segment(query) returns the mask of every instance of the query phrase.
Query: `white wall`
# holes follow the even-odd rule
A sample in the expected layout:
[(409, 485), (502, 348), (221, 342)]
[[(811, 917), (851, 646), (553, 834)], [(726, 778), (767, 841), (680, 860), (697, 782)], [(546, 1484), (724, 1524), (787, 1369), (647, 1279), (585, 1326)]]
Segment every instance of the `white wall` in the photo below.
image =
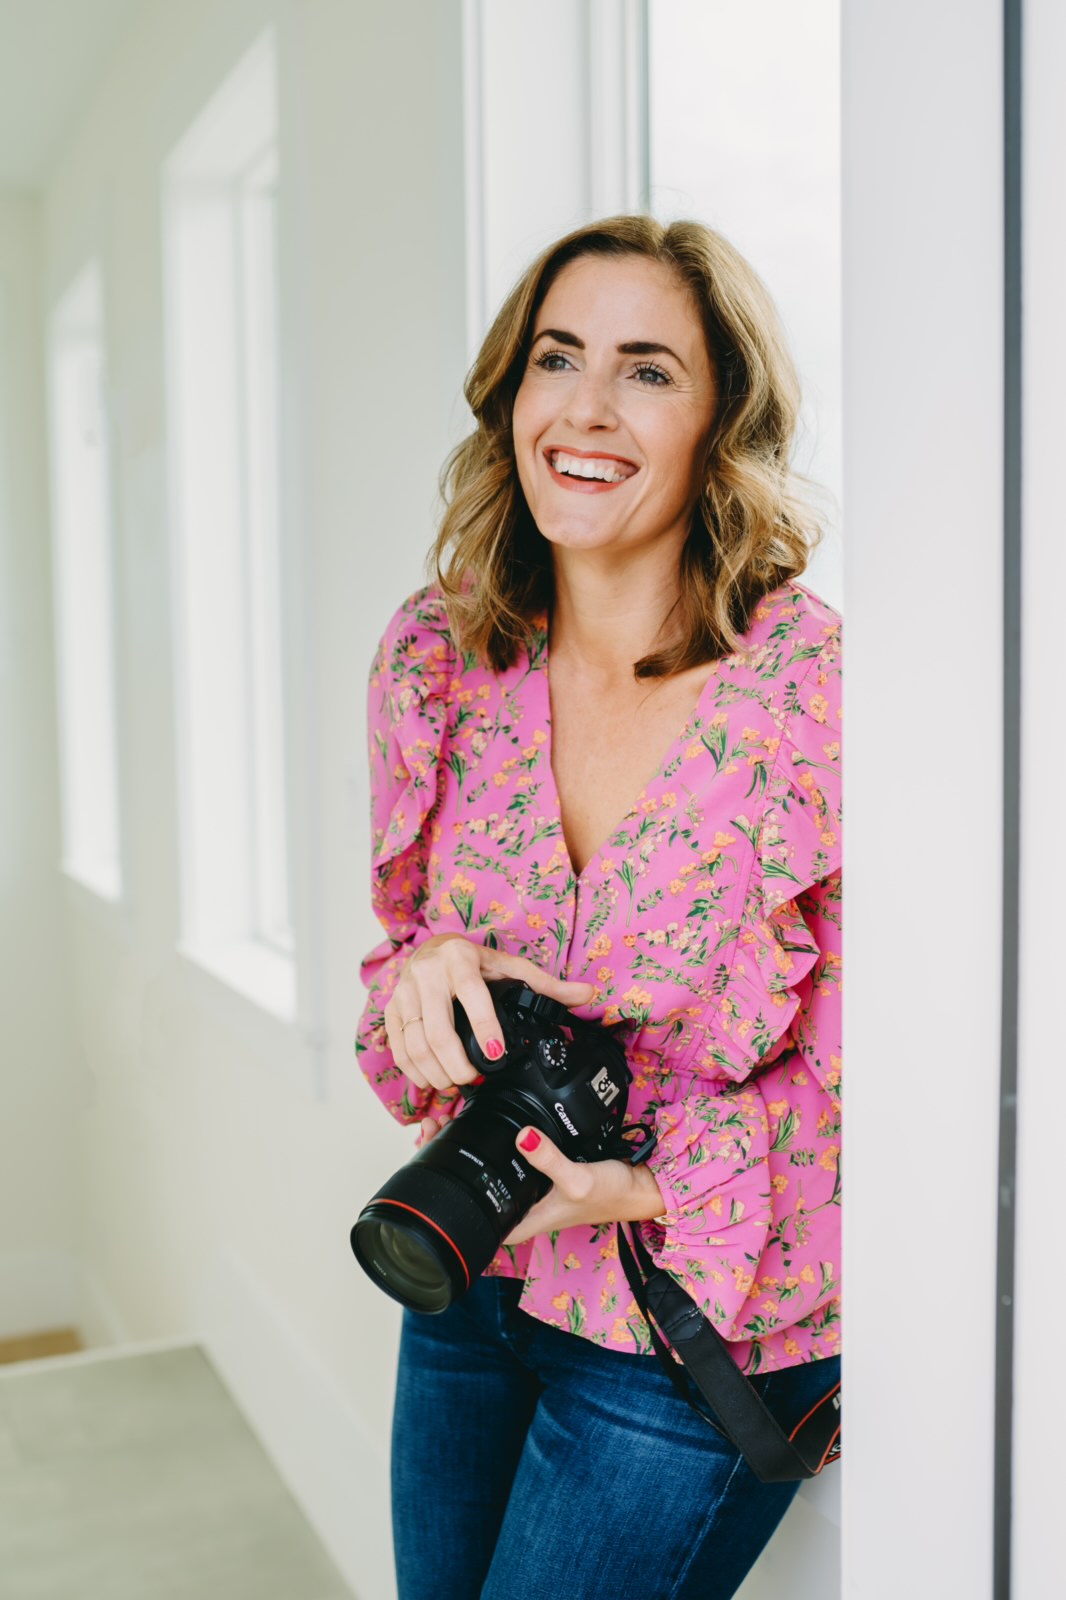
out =
[(0, 1013), (4, 1021), (0, 1056), (3, 1108), (0, 1118), (0, 1337), (68, 1323), (76, 1310), (77, 1160), (75, 1121), (81, 1096), (71, 1009), (66, 925), (55, 867), (61, 851), (44, 432), (45, 422), (40, 290), (40, 205), (30, 194), (0, 190)]
[(995, 1271), (1001, 962), (1003, 430), (1002, 65), (1000, 0), (905, 1), (890, 7), (843, 7), (845, 589), (848, 599), (847, 931), (845, 936), (848, 1160), (844, 1223), (847, 1416), (843, 1460), (843, 1594), (850, 1600), (896, 1600), (899, 1595), (991, 1596)]
[[(356, 963), (379, 934), (368, 909), (364, 701), (369, 660), (386, 615), (417, 582), (433, 526), (438, 466), (461, 428), (464, 337), (461, 57), (458, 0), (415, 0), (401, 8), (333, 0), (203, 0), (177, 7), (160, 0), (131, 29), (44, 193), (43, 262), (48, 306), (91, 253), (103, 260), (112, 395), (119, 573), (118, 660), (128, 905), (113, 914), (77, 885), (64, 885), (83, 1102), (70, 1152), (77, 1174), (56, 1196), (56, 1232), (90, 1267), (93, 1286), (78, 1309), (93, 1340), (204, 1337), (362, 1596), (391, 1593), (386, 1448), (399, 1311), (358, 1272), (347, 1237), (362, 1202), (409, 1152), (410, 1138), (381, 1115), (354, 1062), (352, 1035), (364, 999)], [(320, 953), (316, 1028), (308, 1039), (263, 1016), (174, 954), (178, 908), (165, 437), (159, 171), (167, 152), (266, 21), (279, 26), (283, 247), (289, 629), (295, 650), (295, 744), (300, 768), (298, 893)], [(55, 773), (42, 754), (34, 771), (50, 843), (38, 851), (33, 890), (55, 893)], [(52, 689), (43, 645), (36, 719), (54, 741)], [(37, 511), (32, 559), (44, 568), (44, 522)]]

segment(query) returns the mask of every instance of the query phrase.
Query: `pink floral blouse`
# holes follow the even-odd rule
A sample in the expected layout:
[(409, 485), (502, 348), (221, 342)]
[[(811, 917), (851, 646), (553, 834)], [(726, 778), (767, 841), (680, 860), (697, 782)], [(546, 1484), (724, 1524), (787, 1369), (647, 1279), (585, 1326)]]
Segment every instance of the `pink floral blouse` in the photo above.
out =
[[(439, 591), (424, 588), (402, 604), (381, 639), (369, 679), (373, 903), (388, 936), (361, 964), (370, 995), (355, 1040), (359, 1062), (373, 1090), (401, 1123), (449, 1113), (460, 1102), (415, 1087), (393, 1064), (381, 1015), (405, 960), (431, 934), (452, 930), (530, 959), (559, 976), (595, 982), (597, 995), (581, 1014), (619, 1027), (634, 1075), (628, 1118), (655, 1123), (659, 1142), (648, 1163), (666, 1200), (666, 1224), (638, 1223), (650, 1251), (704, 1309), (748, 1372), (802, 1363), (840, 1350), (841, 908), (841, 615), (801, 583), (788, 582), (762, 600), (739, 650), (718, 661), (688, 722), (625, 818), (578, 876), (569, 860), (552, 771), (546, 618), (515, 665), (498, 675), (453, 648)], [(536, 1318), (618, 1350), (651, 1352), (648, 1332), (619, 1264), (614, 1224), (577, 1226), (500, 1250), (486, 1271), (525, 1280), (520, 1305)]]

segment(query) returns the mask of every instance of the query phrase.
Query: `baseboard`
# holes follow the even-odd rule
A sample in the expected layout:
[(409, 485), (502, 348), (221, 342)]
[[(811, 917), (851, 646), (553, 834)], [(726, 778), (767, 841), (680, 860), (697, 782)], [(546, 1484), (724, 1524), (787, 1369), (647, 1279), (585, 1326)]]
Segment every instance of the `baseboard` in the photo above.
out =
[(396, 1600), (389, 1536), (388, 1461), (382, 1445), (370, 1435), (345, 1396), (305, 1344), (296, 1337), (281, 1308), (238, 1258), (226, 1252), (214, 1256), (203, 1274), (195, 1322), (207, 1354), (358, 1600)]

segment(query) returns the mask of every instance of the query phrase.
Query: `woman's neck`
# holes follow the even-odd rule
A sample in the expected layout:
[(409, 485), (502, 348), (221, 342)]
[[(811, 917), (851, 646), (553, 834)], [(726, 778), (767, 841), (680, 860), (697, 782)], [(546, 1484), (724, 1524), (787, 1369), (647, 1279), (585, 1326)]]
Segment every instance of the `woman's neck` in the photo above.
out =
[(633, 663), (665, 642), (664, 626), (678, 598), (677, 563), (673, 551), (665, 562), (661, 551), (648, 552), (648, 558), (631, 560), (621, 567), (613, 560), (611, 566), (585, 558), (585, 552), (554, 551), (554, 597), (551, 622), (551, 648), (553, 659), (603, 683), (632, 680)]

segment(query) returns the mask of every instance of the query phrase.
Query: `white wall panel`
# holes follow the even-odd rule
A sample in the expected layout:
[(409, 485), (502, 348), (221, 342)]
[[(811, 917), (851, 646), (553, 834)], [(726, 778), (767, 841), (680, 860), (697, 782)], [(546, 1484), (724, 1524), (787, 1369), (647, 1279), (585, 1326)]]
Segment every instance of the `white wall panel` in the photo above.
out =
[(843, 42), (844, 427), (848, 689), (846, 1036), (848, 1150), (843, 1577), (846, 1600), (897, 1600), (900, 1594), (984, 1597), (991, 1593), (993, 1406), (1001, 937), (1002, 491), (1003, 367), (1001, 6), (994, 0), (903, 1), (890, 7), (844, 6)]

